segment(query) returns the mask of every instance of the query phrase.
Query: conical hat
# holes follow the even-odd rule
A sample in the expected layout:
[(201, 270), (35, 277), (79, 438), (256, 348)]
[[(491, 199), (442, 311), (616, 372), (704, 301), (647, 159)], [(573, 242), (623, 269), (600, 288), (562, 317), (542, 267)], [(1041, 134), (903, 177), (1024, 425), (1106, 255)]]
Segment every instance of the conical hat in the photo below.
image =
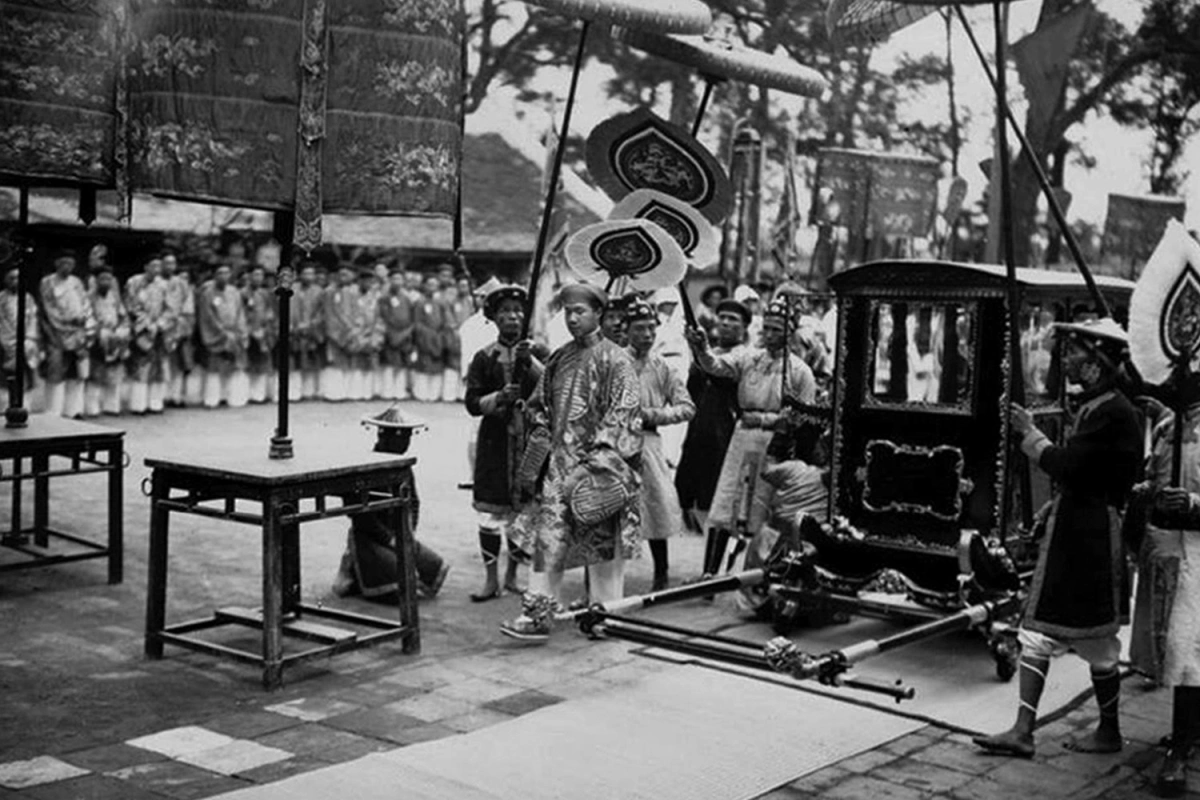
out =
[(660, 226), (646, 219), (619, 219), (600, 222), (582, 228), (568, 240), (565, 251), (567, 265), (582, 281), (600, 286), (608, 285), (610, 280), (623, 277), (627, 279), (626, 291), (645, 291), (678, 284), (686, 272), (686, 258), (678, 243)]
[(1177, 360), (1184, 359), (1194, 366), (1200, 345), (1200, 246), (1177, 220), (1169, 220), (1163, 235), (1138, 279), (1131, 299), (1129, 331), (1130, 355), (1135, 367), (1148, 384), (1161, 384), (1167, 381)]
[(639, 189), (629, 194), (616, 204), (608, 216), (610, 220), (619, 219), (644, 218), (659, 225), (678, 242), (689, 262), (698, 269), (706, 269), (719, 259), (719, 251), (715, 228), (695, 208), (664, 193), (651, 189)]

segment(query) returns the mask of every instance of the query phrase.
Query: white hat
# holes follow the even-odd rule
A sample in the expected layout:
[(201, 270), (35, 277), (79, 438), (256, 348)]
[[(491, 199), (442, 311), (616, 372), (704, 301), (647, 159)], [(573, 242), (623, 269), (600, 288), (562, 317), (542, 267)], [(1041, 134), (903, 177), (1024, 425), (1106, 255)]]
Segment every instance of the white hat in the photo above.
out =
[(736, 288), (734, 292), (733, 299), (739, 302), (744, 303), (750, 300), (761, 303), (761, 298), (757, 292), (749, 286), (745, 285), (741, 285)]

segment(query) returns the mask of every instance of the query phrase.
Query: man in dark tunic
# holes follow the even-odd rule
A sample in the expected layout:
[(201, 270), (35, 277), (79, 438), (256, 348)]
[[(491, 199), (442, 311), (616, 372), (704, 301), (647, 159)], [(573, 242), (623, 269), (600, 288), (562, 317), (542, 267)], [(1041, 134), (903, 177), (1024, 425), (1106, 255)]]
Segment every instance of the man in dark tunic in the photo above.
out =
[(1121, 608), (1121, 515), (1141, 465), (1143, 436), (1137, 410), (1117, 387), (1118, 367), (1127, 348), (1127, 335), (1111, 318), (1056, 325), (1057, 336), (1064, 337), (1063, 367), (1068, 381), (1079, 389), (1072, 429), (1064, 445), (1056, 446), (1034, 426), (1031, 414), (1016, 404), (1011, 409), (1012, 428), (1022, 437), (1021, 447), (1032, 463), (1053, 478), (1057, 491), (1048, 509), (1036, 567), (1019, 634), (1022, 650), (1019, 666), (1019, 709), (1014, 727), (1000, 734), (974, 738), (975, 743), (989, 752), (1026, 757), (1034, 755), (1033, 729), (1051, 658), (1071, 650), (1088, 662), (1101, 719), (1094, 733), (1068, 743), (1070, 750), (1103, 753), (1120, 751), (1122, 744), (1118, 713), (1120, 682), (1118, 667)]
[[(692, 364), (686, 388), (696, 403), (696, 415), (689, 424), (674, 484), (685, 515), (699, 531), (707, 530), (707, 515), (716, 487), (724, 456), (738, 418), (737, 380), (709, 375), (697, 364)], [(716, 307), (715, 345), (713, 351), (722, 355), (744, 345), (751, 312), (737, 300), (722, 300)], [(716, 575), (720, 564), (711, 564), (711, 544), (707, 548), (703, 572)]]
[(485, 569), (485, 583), (479, 591), (469, 595), (473, 602), (482, 602), (500, 597), (503, 591), (520, 592), (516, 579), (518, 566), (524, 559), (522, 551), (510, 537), (508, 547), (508, 560), (503, 584), (497, 576), (502, 539), (507, 537), (516, 511), (514, 473), (519, 460), (522, 441), (522, 404), (533, 392), (542, 374), (542, 364), (530, 354), (528, 341), (519, 342), (524, 316), (526, 290), (515, 286), (499, 286), (488, 293), (484, 301), (484, 314), (498, 329), (498, 339), (475, 354), (468, 369), (465, 403), (469, 415), (480, 417), (473, 477), (473, 507), (477, 513), (480, 549)]

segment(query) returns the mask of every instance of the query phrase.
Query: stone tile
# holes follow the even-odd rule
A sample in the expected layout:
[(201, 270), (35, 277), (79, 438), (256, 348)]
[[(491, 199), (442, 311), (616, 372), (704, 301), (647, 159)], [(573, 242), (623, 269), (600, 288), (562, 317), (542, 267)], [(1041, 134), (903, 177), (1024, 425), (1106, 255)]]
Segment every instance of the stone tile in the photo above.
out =
[(576, 676), (566, 680), (540, 687), (541, 690), (551, 695), (561, 697), (568, 700), (594, 696), (600, 694), (607, 693), (612, 685), (589, 676)]
[(0, 763), (0, 787), (18, 790), (78, 777), (88, 774), (89, 770), (78, 767), (54, 757), (42, 755), (26, 760)]
[(788, 785), (758, 796), (755, 800), (806, 800), (812, 796), (811, 793), (797, 789)]
[(371, 683), (347, 687), (330, 692), (330, 696), (336, 699), (370, 709), (408, 698), (425, 692), (425, 689), (380, 680)]
[(263, 735), (302, 724), (300, 719), (267, 711), (254, 710), (254, 711), (237, 712), (209, 719), (205, 723), (206, 728), (234, 738), (253, 739)]
[(831, 765), (808, 774), (794, 781), (789, 785), (794, 788), (818, 795), (857, 774), (836, 765)]
[(562, 702), (563, 698), (536, 690), (527, 690), (483, 704), (482, 707), (493, 711), (519, 716), (547, 706)]
[(848, 771), (861, 774), (893, 761), (897, 758), (889, 752), (874, 750), (869, 750), (838, 762), (838, 766)]
[(1038, 747), (1039, 761), (1055, 768), (1073, 772), (1091, 778), (1114, 772), (1121, 766), (1123, 760), (1121, 754), (1100, 754), (1080, 753), (1067, 749), (1064, 745), (1075, 737), (1066, 736), (1059, 739), (1046, 742), (1039, 741)]
[(936, 741), (923, 730), (919, 730), (899, 737), (883, 744), (880, 748), (896, 756), (904, 756), (929, 747)]
[(247, 783), (176, 761), (165, 761), (130, 767), (116, 771), (109, 776), (127, 781), (142, 789), (180, 800), (191, 800), (247, 787)]
[(388, 683), (395, 683), (405, 686), (427, 690), (439, 688), (448, 684), (453, 681), (460, 681), (469, 676), (440, 663), (429, 663), (414, 667), (401, 667), (384, 676), (381, 680)]
[(171, 758), (177, 758), (184, 755), (218, 747), (233, 742), (232, 738), (199, 726), (183, 726), (128, 740), (126, 744), (166, 755)]
[(1011, 791), (1007, 786), (985, 777), (977, 777), (953, 791), (949, 796), (957, 800), (1007, 800), (1021, 796)]
[(438, 691), (415, 696), (384, 706), (388, 711), (416, 718), (426, 722), (433, 722), (468, 713), (475, 708), (475, 704), (443, 695)]
[(467, 702), (480, 704), (508, 696), (529, 687), (508, 682), (479, 677), (475, 677), (453, 682), (437, 690), (438, 694)]
[(1118, 766), (1093, 779), (1083, 787), (1068, 797), (1072, 800), (1081, 800), (1103, 796), (1109, 791), (1125, 785), (1140, 785), (1142, 781), (1141, 777), (1136, 770), (1126, 766)]
[(1170, 714), (1166, 713), (1165, 715), (1156, 720), (1149, 720), (1141, 717), (1129, 715), (1122, 715), (1121, 724), (1122, 734), (1127, 743), (1131, 741), (1153, 745), (1157, 745), (1162, 738), (1170, 732)]
[(292, 717), (307, 722), (319, 722), (325, 719), (355, 710), (359, 706), (332, 698), (320, 697), (302, 698), (264, 707), (265, 711)]
[(947, 739), (935, 743), (926, 748), (912, 752), (909, 757), (922, 762), (974, 775), (983, 775), (1009, 760), (1004, 758), (988, 754), (972, 744), (965, 744), (955, 739)]
[(440, 739), (459, 734), (460, 732), (441, 723), (432, 723), (423, 725), (406, 728), (398, 731), (390, 738), (402, 746)]
[(333, 764), (392, 748), (392, 744), (313, 723), (303, 725), (266, 735), (257, 740), (260, 744), (285, 750), (301, 756), (311, 756)]
[(37, 800), (162, 800), (162, 795), (137, 787), (125, 781), (102, 775), (93, 774), (81, 777), (33, 787), (15, 796)]
[(241, 772), (290, 758), (293, 754), (288, 751), (268, 746), (252, 741), (239, 739), (211, 749), (179, 756), (180, 761), (224, 775), (234, 775)]
[(973, 779), (973, 775), (909, 758), (903, 757), (870, 771), (873, 777), (908, 786), (930, 793), (947, 793)]
[(511, 720), (515, 718), (510, 715), (487, 709), (479, 709), (456, 717), (452, 717), (442, 720), (440, 724), (459, 732), (469, 732)]
[(864, 775), (855, 775), (822, 793), (821, 797), (831, 800), (908, 800), (926, 800), (927, 795), (919, 789), (890, 782)]
[(988, 772), (988, 777), (1006, 787), (1011, 796), (1050, 797), (1063, 797), (1077, 791), (1088, 783), (1088, 778), (1070, 771), (1059, 769), (1037, 761), (1015, 760), (1007, 759), (1005, 763)]
[(382, 708), (364, 709), (327, 719), (322, 724), (360, 735), (400, 743), (408, 743), (395, 737), (398, 733), (409, 728), (425, 724), (427, 720), (394, 711), (387, 707)]
[(78, 767), (98, 773), (102, 773), (137, 764), (149, 763), (165, 759), (164, 755), (122, 743), (118, 743), (60, 754), (61, 759)]
[(297, 756), (237, 773), (235, 777), (258, 784), (273, 783), (295, 775), (330, 766), (329, 762), (324, 761), (308, 756)]
[(124, 670), (122, 671), (114, 671), (95, 673), (88, 676), (90, 680), (103, 681), (126, 681), (143, 680), (150, 677), (151, 673), (140, 670)]

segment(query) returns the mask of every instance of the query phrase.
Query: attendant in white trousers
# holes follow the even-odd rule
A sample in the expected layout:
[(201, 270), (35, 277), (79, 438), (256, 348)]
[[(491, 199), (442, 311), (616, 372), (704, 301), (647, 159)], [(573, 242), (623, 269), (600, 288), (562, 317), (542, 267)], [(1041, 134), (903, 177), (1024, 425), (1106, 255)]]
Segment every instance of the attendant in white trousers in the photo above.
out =
[(319, 377), (324, 361), (325, 326), (324, 321), (324, 292), (316, 282), (316, 265), (314, 261), (308, 260), (302, 263), (291, 300), (290, 341), (292, 375), (289, 382), (289, 396), (291, 400), (304, 400), (317, 398), (319, 389)]
[(354, 339), (360, 312), (359, 291), (354, 282), (354, 270), (348, 265), (342, 265), (338, 270), (334, 285), (327, 289), (324, 299), (324, 308), (326, 351), (326, 362), (321, 374), (321, 396), (326, 400), (335, 402), (350, 399), (350, 372), (353, 367)]
[(103, 264), (94, 271), (94, 286), (90, 294), (92, 310), (97, 326), (97, 335), (90, 350), (90, 374), (85, 387), (85, 417), (95, 417), (101, 414), (116, 415), (121, 413), (123, 385), (131, 335), (131, 324), (110, 265)]
[(414, 347), (416, 358), (412, 374), (414, 398), (423, 402), (435, 402), (444, 399), (443, 388), (447, 324), (447, 318), (445, 304), (439, 295), (439, 282), (437, 276), (429, 275), (424, 279), (422, 296), (414, 305)]
[(400, 400), (409, 398), (409, 363), (412, 352), (413, 322), (413, 303), (404, 290), (404, 273), (398, 267), (390, 273), (388, 291), (379, 298), (379, 316), (383, 331), (383, 344), (380, 356), (383, 394), (385, 399)]
[(133, 414), (161, 413), (165, 406), (168, 371), (167, 334), (174, 328), (175, 319), (167, 300), (167, 283), (162, 277), (162, 259), (157, 256), (147, 261), (143, 272), (130, 278), (125, 287), (125, 303), (131, 322), (132, 339), (128, 364), (129, 380), (128, 406)]
[(269, 387), (275, 373), (272, 356), (277, 334), (277, 325), (273, 293), (265, 284), (265, 269), (255, 265), (249, 272), (247, 285), (242, 292), (242, 296), (249, 339), (247, 354), (248, 398), (251, 403), (266, 403), (271, 394)]
[(222, 265), (216, 269), (212, 280), (201, 287), (197, 297), (197, 321), (206, 364), (203, 404), (207, 408), (216, 408), (223, 401), (230, 407), (242, 407), (248, 403), (249, 386), (245, 368), (249, 335), (241, 293), (229, 282), (232, 272), (230, 266)]
[(47, 412), (71, 418), (83, 417), (84, 409), (84, 385), (89, 373), (90, 363), (88, 350), (95, 335), (95, 322), (85, 287), (82, 281), (73, 274), (76, 264), (75, 254), (69, 250), (62, 250), (55, 256), (53, 272), (42, 279), (40, 286), (41, 305), (44, 313), (47, 405)]

